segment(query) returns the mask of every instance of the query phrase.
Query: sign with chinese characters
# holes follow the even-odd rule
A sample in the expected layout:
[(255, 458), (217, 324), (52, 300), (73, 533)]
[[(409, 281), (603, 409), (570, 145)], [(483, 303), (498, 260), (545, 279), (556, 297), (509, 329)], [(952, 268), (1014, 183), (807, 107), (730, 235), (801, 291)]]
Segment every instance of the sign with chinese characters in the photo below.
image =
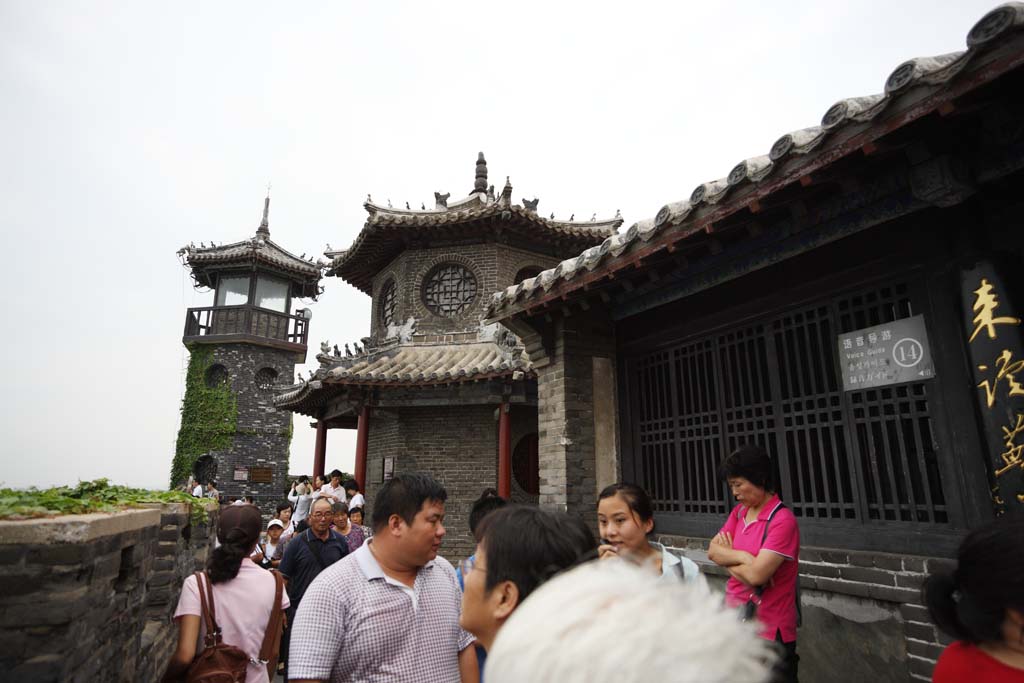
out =
[(962, 273), (962, 290), (965, 330), (973, 373), (973, 379), (988, 453), (991, 496), (996, 514), (1003, 514), (1009, 511), (1024, 512), (1024, 327), (1020, 310), (1010, 298), (1011, 289), (1001, 275), (1011, 270), (1002, 271), (990, 262), (981, 262)]
[(250, 469), (250, 481), (257, 483), (272, 483), (273, 479), (273, 470), (269, 467), (254, 467)]
[(394, 475), (394, 457), (383, 457), (382, 482), (392, 479)]
[(841, 334), (837, 339), (840, 366), (844, 391), (851, 391), (934, 378), (935, 374), (933, 361), (927, 338), (923, 316), (919, 315), (876, 326)]
[(249, 472), (248, 468), (242, 467), (235, 467), (233, 474), (233, 481), (247, 481), (249, 478)]

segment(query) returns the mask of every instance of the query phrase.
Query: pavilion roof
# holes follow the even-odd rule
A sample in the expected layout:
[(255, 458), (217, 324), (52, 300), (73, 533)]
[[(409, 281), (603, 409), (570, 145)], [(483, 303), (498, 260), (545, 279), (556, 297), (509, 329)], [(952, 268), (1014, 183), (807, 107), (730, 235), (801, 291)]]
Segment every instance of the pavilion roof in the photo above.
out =
[(435, 193), (435, 207), (431, 209), (400, 209), (375, 203), (369, 196), (363, 205), (369, 216), (349, 250), (324, 252), (332, 261), (326, 274), (340, 277), (364, 292), (371, 293), (372, 278), (410, 243), (447, 239), (463, 239), (486, 235), (498, 227), (504, 232), (514, 234), (527, 241), (545, 245), (557, 254), (566, 256), (600, 243), (615, 232), (623, 221), (618, 213), (612, 218), (598, 220), (595, 213), (589, 220), (577, 221), (572, 215), (568, 221), (542, 217), (537, 211), (538, 200), (524, 200), (521, 205), (512, 203), (512, 187), (508, 179), (501, 195), (495, 196), (492, 186), (486, 188), (486, 163), (481, 152), (477, 164), (477, 182), (473, 192), (463, 199), (449, 203), (447, 194)]
[(193, 242), (178, 251), (192, 271), (193, 277), (197, 285), (211, 287), (216, 286), (216, 274), (223, 269), (235, 266), (258, 265), (274, 270), (292, 281), (298, 296), (316, 297), (319, 293), (319, 281), (326, 265), (320, 258), (315, 262), (293, 254), (270, 239), (268, 216), (269, 196), (265, 203), (263, 221), (253, 237), (233, 243), (207, 246), (203, 242), (198, 248)]
[(343, 389), (357, 387), (422, 387), (468, 383), (506, 377), (516, 381), (534, 373), (532, 367), (521, 346), (516, 345), (515, 337), (502, 328), (495, 338), (480, 338), (478, 332), (434, 335), (416, 335), (405, 340), (396, 339), (378, 348), (358, 351), (353, 355), (331, 355), (324, 346), (318, 357), (321, 367), (308, 378), (297, 382), (274, 396), (273, 401), (276, 408), (306, 413)]

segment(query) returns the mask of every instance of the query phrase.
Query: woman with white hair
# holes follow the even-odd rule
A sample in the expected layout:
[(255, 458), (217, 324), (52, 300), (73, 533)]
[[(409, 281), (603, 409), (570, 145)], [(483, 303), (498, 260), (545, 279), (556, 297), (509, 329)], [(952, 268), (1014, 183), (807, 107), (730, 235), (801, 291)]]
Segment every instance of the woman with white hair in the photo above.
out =
[(541, 586), (509, 616), (495, 639), (487, 659), (484, 678), (488, 683), (590, 683), (594, 681), (672, 681), (676, 683), (766, 683), (774, 653), (769, 643), (757, 637), (755, 626), (737, 620), (733, 611), (723, 608), (720, 598), (681, 581), (664, 581), (647, 569), (627, 562), (591, 562), (559, 575)]

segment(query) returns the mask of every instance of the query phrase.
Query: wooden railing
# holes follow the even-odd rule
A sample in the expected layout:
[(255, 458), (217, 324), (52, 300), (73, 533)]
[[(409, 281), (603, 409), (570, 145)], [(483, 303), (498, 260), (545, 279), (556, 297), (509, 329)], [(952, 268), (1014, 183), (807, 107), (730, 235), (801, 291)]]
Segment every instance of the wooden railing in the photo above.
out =
[(308, 330), (308, 320), (303, 317), (247, 305), (234, 306), (191, 308), (187, 312), (184, 334), (184, 341), (213, 341), (217, 338), (252, 338), (302, 346), (307, 346)]

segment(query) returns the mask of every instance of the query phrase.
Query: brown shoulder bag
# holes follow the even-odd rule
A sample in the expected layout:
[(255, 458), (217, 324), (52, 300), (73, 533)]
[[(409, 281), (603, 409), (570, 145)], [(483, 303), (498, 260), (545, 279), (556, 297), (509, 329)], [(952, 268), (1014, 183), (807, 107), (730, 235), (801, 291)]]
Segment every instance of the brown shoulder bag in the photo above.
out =
[(220, 629), (216, 622), (215, 607), (211, 585), (205, 572), (196, 572), (197, 584), (200, 592), (201, 606), (206, 628), (205, 648), (192, 663), (185, 677), (186, 683), (241, 683), (246, 680), (248, 663), (266, 665), (270, 681), (275, 677), (282, 629), (284, 624), (284, 615), (281, 605), (283, 590), (283, 579), (279, 573), (273, 572), (275, 579), (275, 591), (274, 602), (261, 646), (258, 660), (252, 660), (242, 649), (222, 643)]

